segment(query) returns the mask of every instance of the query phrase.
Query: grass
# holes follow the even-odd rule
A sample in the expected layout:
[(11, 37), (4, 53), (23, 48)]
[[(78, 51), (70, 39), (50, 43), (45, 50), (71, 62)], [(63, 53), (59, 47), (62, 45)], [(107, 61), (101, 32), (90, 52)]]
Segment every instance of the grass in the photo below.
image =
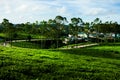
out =
[(4, 47), (0, 46), (0, 79), (3, 80), (119, 80), (120, 78), (120, 49), (119, 51), (120, 47), (119, 44), (116, 46), (107, 45), (103, 46), (104, 45), (98, 46), (85, 48), (77, 49), (62, 50), (58, 49), (43, 49), (45, 50), (27, 48), (13, 47), (12, 48), (8, 47)]
[(0, 33), (0, 37), (5, 37), (5, 34), (4, 33)]
[(106, 51), (106, 50), (110, 51), (114, 51), (118, 52), (119, 51), (120, 53), (120, 43), (118, 42), (114, 43), (107, 43), (103, 44), (105, 43), (99, 45), (102, 45), (100, 46), (93, 47), (93, 49), (97, 49)]
[[(16, 39), (27, 39), (27, 36), (30, 35), (31, 35), (32, 39), (37, 39), (44, 38), (46, 37), (36, 34), (29, 34), (22, 32), (19, 33), (18, 31), (17, 35), (18, 35)], [(2, 38), (6, 38), (5, 34), (4, 33), (0, 33), (0, 37)]]
[(32, 43), (27, 41), (22, 41), (24, 42), (14, 42), (13, 41), (12, 46), (18, 47), (27, 48), (37, 49), (41, 49), (41, 45), (36, 43)]
[(32, 35), (30, 36), (34, 39), (46, 38), (45, 37), (40, 35), (41, 34), (37, 35), (39, 34), (30, 34), (22, 33), (18, 33), (18, 38), (22, 39), (26, 39), (28, 35)]

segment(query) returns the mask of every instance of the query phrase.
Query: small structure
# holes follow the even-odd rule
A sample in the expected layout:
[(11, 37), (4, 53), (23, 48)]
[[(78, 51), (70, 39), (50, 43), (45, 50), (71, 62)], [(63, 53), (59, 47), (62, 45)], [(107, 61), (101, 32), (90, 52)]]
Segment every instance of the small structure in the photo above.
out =
[(78, 38), (83, 38), (81, 39), (88, 38), (87, 34), (83, 32), (79, 32), (78, 34)]
[(64, 38), (66, 39), (62, 42), (66, 44), (69, 43), (75, 43), (75, 41), (79, 42), (84, 41), (86, 41), (84, 40), (88, 38), (87, 34), (83, 32), (79, 32), (77, 36), (74, 36), (70, 34), (69, 33), (67, 38)]

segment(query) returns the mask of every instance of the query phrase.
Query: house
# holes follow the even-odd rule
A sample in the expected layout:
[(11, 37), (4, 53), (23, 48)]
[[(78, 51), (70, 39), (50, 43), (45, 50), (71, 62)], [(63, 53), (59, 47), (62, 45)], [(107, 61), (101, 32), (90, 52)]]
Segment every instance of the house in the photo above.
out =
[(79, 32), (77, 36), (74, 36), (70, 34), (69, 33), (68, 38), (64, 38), (66, 39), (63, 41), (66, 45), (69, 41), (69, 43), (75, 43), (76, 41), (79, 42), (87, 41), (88, 36), (87, 35), (87, 34), (83, 32)]
[(81, 39), (85, 38), (88, 38), (87, 34), (83, 32), (79, 32), (78, 34), (78, 38), (83, 38)]

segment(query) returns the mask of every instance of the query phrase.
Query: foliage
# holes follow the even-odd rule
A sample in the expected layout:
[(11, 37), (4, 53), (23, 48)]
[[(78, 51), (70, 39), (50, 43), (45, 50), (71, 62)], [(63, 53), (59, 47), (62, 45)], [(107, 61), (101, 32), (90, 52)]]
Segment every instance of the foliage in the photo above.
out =
[(64, 17), (59, 15), (57, 16), (53, 19), (49, 19), (48, 21), (43, 21), (45, 20), (38, 22), (40, 21), (37, 21), (33, 23), (28, 22), (19, 24), (16, 24), (10, 23), (8, 19), (3, 19), (2, 23), (0, 25), (0, 33), (4, 33), (4, 39), (8, 40), (23, 39), (27, 39), (29, 34), (30, 37), (31, 35), (31, 39), (37, 38), (38, 39), (46, 38), (47, 39), (58, 39), (56, 40), (62, 39), (68, 37), (69, 33), (70, 34), (76, 38), (78, 37), (78, 33), (81, 32), (83, 32), (87, 34), (87, 35), (89, 39), (89, 35), (94, 33), (96, 34), (98, 39), (100, 38), (99, 35), (100, 33), (104, 33), (102, 34), (105, 35), (108, 33), (114, 33), (115, 35), (115, 39), (116, 39), (118, 34), (120, 34), (120, 25), (116, 22), (109, 21), (103, 22), (98, 18), (97, 18), (91, 22), (85, 22), (80, 18), (79, 17), (77, 18), (75, 17), (71, 18), (71, 22), (68, 22), (66, 17)]

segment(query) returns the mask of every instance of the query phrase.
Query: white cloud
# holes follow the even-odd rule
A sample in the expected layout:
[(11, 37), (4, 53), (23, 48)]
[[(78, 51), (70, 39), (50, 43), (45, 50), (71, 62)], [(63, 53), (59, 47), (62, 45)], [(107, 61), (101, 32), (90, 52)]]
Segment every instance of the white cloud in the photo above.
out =
[(28, 10), (29, 6), (24, 4), (16, 8), (16, 11), (24, 12)]
[(107, 12), (107, 10), (103, 8), (93, 8), (89, 9), (86, 9), (86, 12), (82, 14), (94, 16), (97, 15), (105, 15)]
[(45, 19), (46, 20), (50, 18), (54, 18), (56, 15), (60, 15), (64, 16), (68, 18), (76, 17), (81, 17), (88, 20), (92, 19), (96, 17), (99, 17), (103, 19), (104, 17), (109, 16), (115, 20), (116, 18), (113, 17), (119, 16), (120, 12), (119, 5), (116, 6), (116, 4), (120, 3), (120, 0), (88, 0), (0, 0), (0, 10), (1, 20), (4, 17), (8, 18), (12, 21), (15, 22), (19, 21), (20, 22), (32, 21), (37, 20), (41, 20)]
[(59, 7), (61, 8), (57, 8), (57, 12), (60, 14), (65, 14), (66, 12), (66, 8), (64, 7)]
[(110, 1), (104, 0), (76, 0), (72, 1), (68, 1), (68, 3), (76, 12), (81, 13), (83, 14), (81, 15), (87, 15), (85, 16), (90, 15), (94, 16), (101, 15), (105, 14), (105, 15), (111, 12), (111, 10), (117, 10), (115, 9), (117, 8), (112, 5), (118, 2), (115, 1), (119, 1), (120, 2), (119, 0), (113, 1), (115, 0), (108, 0)]
[(5, 8), (5, 12), (6, 14), (10, 14), (12, 11), (11, 7), (8, 5), (6, 5)]
[(41, 12), (48, 11), (50, 10), (50, 7), (46, 5), (41, 4), (39, 5), (31, 5), (34, 6), (30, 8), (32, 9), (30, 10), (35, 11)]
[(31, 9), (34, 11), (36, 11), (40, 10), (40, 7), (39, 6), (35, 6)]

